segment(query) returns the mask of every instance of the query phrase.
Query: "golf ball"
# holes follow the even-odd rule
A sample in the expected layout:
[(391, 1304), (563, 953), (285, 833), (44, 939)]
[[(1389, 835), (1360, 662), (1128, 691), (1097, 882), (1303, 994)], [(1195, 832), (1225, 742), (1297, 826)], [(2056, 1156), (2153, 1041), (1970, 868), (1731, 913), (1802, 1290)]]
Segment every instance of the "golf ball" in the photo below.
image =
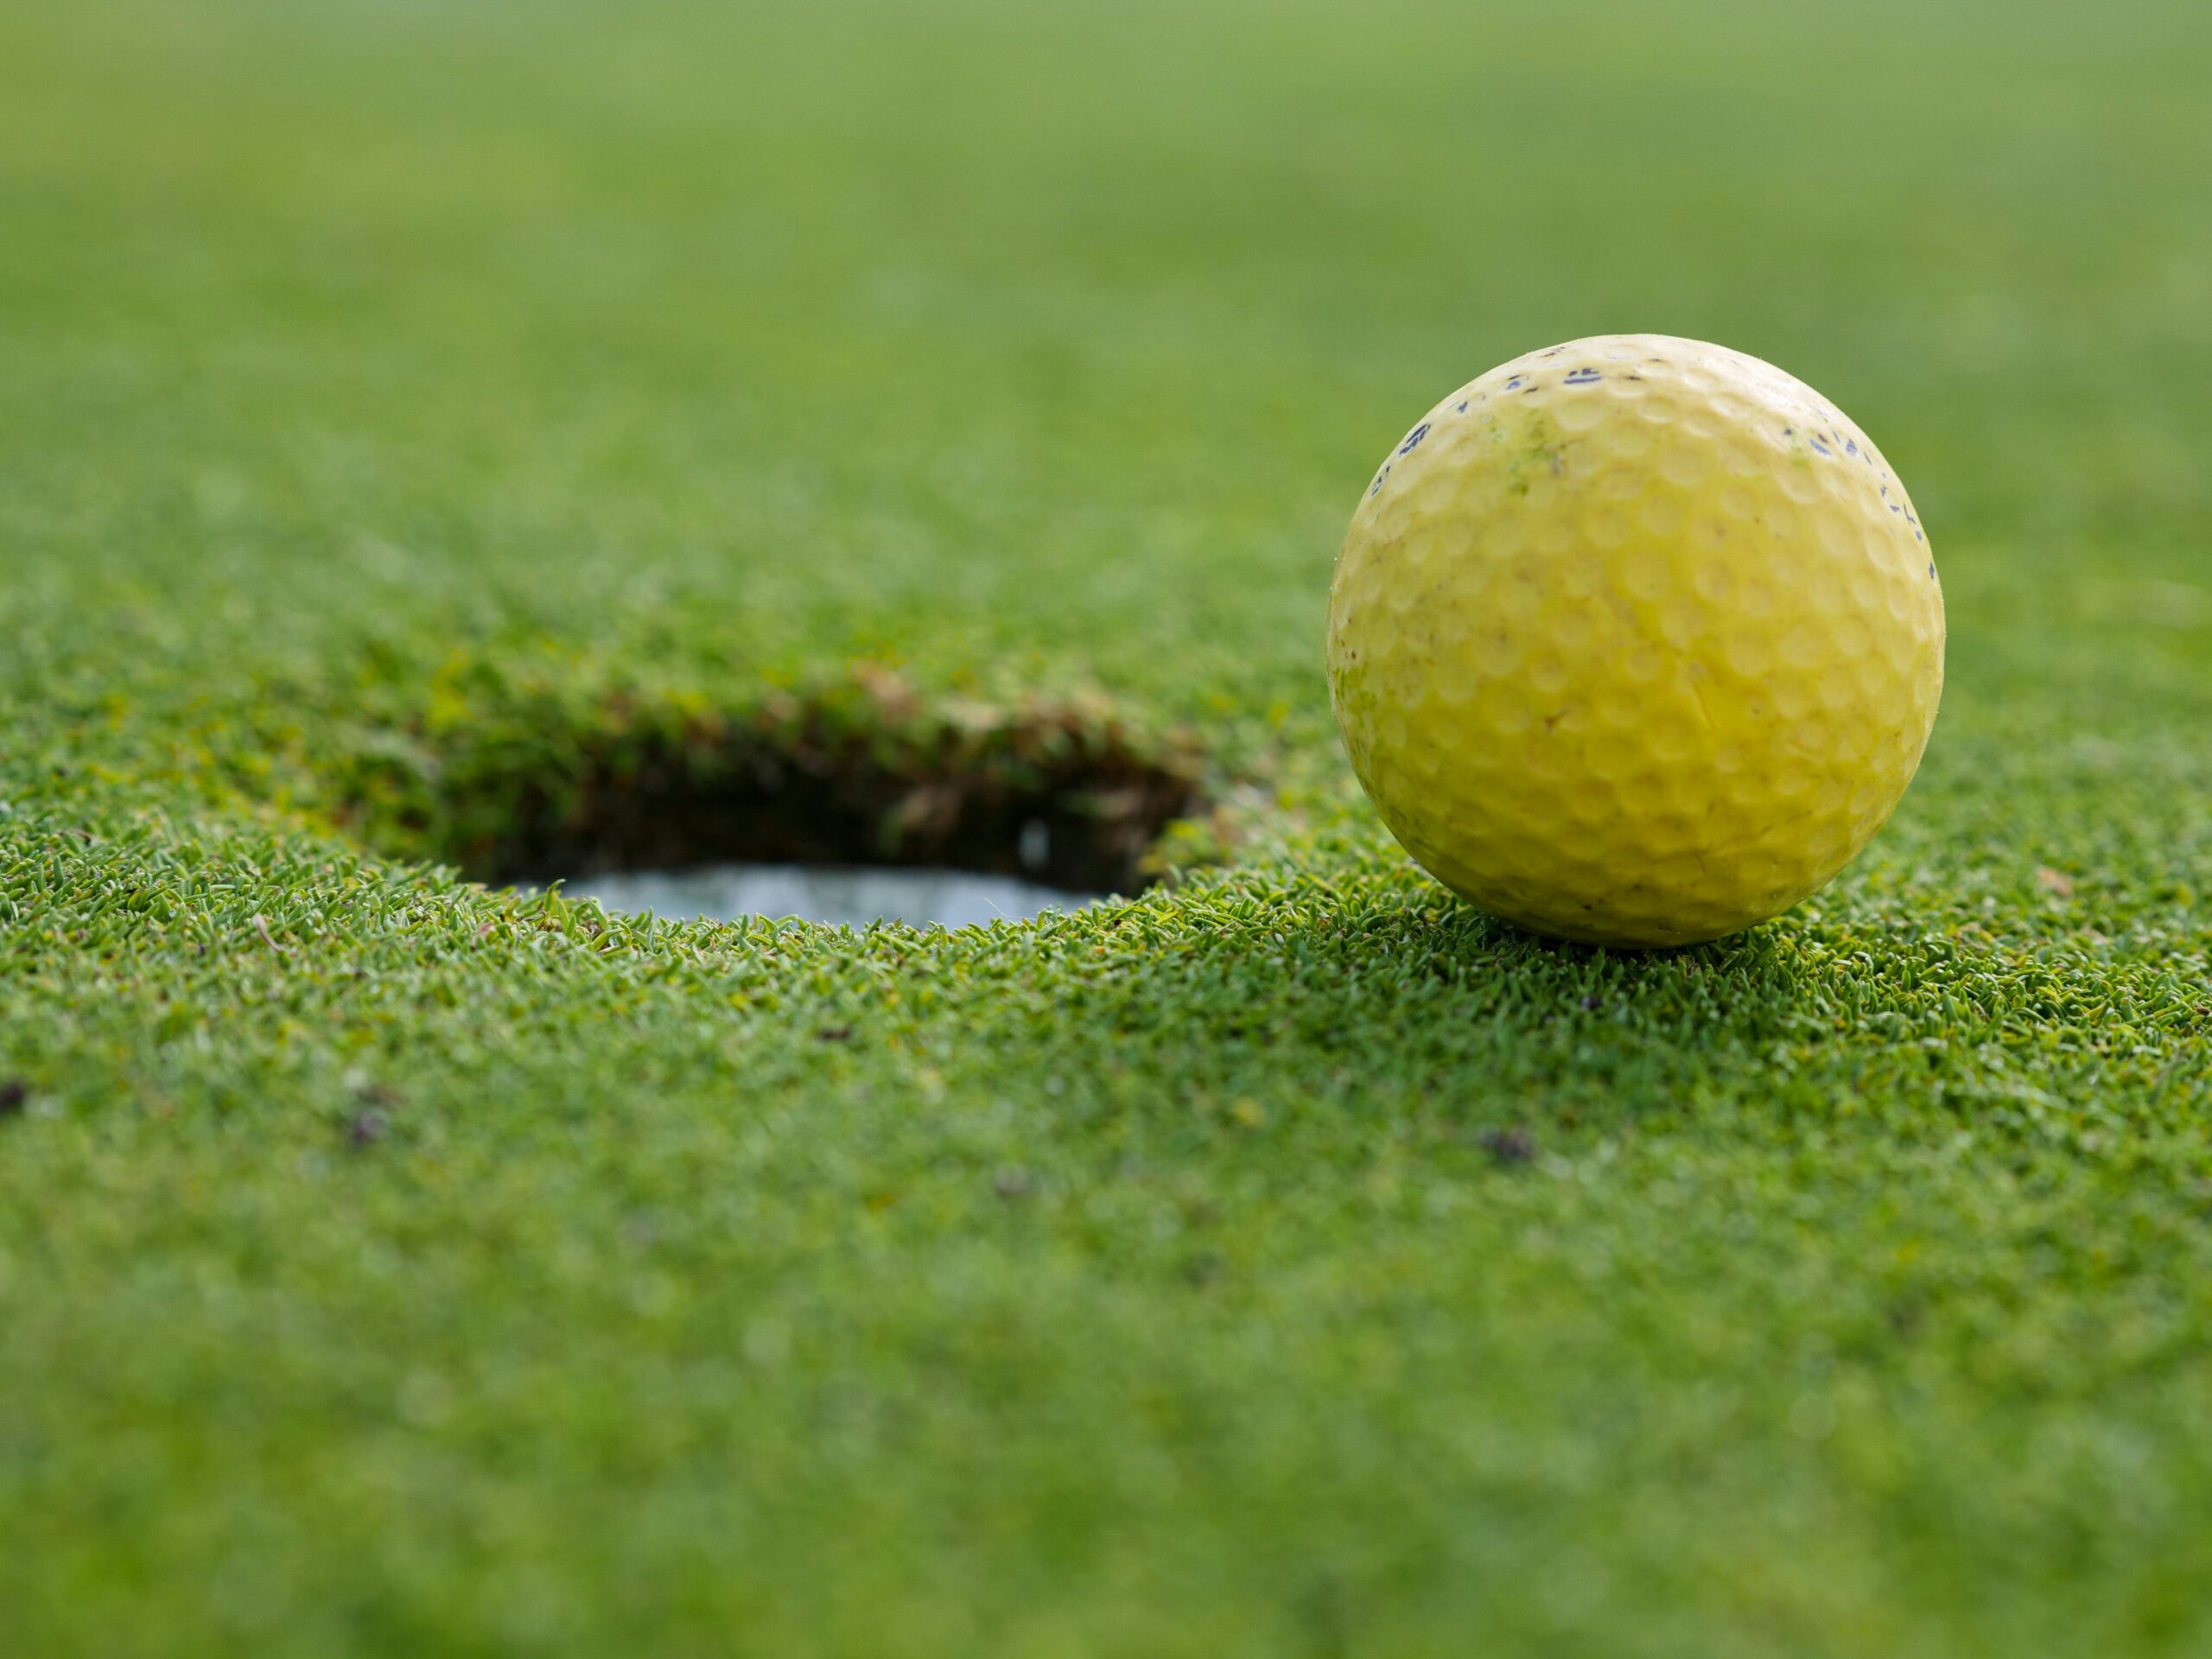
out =
[(1537, 933), (1609, 945), (1665, 946), (1717, 938), (1781, 912), (1826, 884), (1881, 827), (1915, 772), (1937, 710), (1946, 637), (1942, 595), (1927, 535), (1899, 479), (1866, 435), (1813, 390), (1769, 364), (1716, 345), (1656, 335), (1611, 335), (1554, 346), (1502, 365), (1437, 404), (1393, 449), (1359, 504), (1335, 569), (1326, 639), (1334, 711), (1353, 766), (1386, 825), (1424, 868), (1476, 906)]

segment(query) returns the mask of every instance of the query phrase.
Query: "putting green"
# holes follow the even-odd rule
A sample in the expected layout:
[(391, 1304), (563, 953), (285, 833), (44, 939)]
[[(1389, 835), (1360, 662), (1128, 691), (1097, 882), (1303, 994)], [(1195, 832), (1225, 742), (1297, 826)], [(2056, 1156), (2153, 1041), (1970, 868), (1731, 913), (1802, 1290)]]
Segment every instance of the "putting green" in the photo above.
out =
[[(1382, 5), (618, 7), (91, 3), (0, 16), (0, 1619), (24, 1655), (609, 1653), (2118, 1656), (2212, 1646), (2212, 486), (2209, 38), (2185, 4), (1825, 7)], [(1331, 556), (1382, 453), (1442, 391), (1532, 345), (1625, 328), (1717, 339), (1789, 368), (1852, 411), (1909, 479), (1942, 561), (1950, 670), (1933, 745), (1895, 820), (1830, 890), (1747, 936), (1674, 954), (1622, 957), (1532, 943), (1458, 904), (1409, 867), (1356, 791), (1331, 728), (1319, 658)], [(1125, 906), (952, 936), (663, 924), (469, 883), (768, 796), (769, 776), (813, 779), (781, 834), (933, 836), (972, 863), (1007, 851), (957, 826), (1052, 814), (1087, 861), (1175, 874)]]

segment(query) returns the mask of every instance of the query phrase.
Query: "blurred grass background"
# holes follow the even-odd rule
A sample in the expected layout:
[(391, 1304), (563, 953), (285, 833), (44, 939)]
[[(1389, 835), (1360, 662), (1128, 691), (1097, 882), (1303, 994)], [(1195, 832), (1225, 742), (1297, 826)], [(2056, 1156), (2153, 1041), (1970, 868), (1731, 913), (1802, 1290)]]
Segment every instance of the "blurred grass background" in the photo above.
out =
[[(27, 1652), (1205, 1654), (2187, 1655), (2212, 1641), (2212, 1262), (2204, 893), (2212, 886), (2211, 34), (2195, 4), (1023, 4), (86, 3), (0, 6), (0, 1077), (25, 1097), (0, 1124), (0, 1597)], [(1552, 340), (1632, 328), (1711, 337), (1783, 365), (1864, 424), (1909, 480), (1945, 575), (1951, 676), (1929, 760), (1891, 828), (1827, 895), (1746, 940), (1628, 962), (1516, 940), (1412, 877), (1345, 785), (1318, 669), (1329, 561), (1363, 481), (1421, 410), (1490, 364)], [(1275, 787), (1233, 870), (1079, 922), (942, 942), (578, 920), (365, 854), (331, 826), (348, 777), (421, 727), (456, 745), (634, 704), (730, 709), (855, 660), (892, 664), (925, 696), (1093, 688)]]
[(101, 575), (152, 601), (214, 658), (346, 649), (362, 636), (527, 630), (785, 662), (862, 642), (950, 661), (1041, 651), (1175, 704), (1207, 692), (1317, 709), (1313, 620), (1350, 493), (1407, 420), (1448, 387), (1534, 344), (1637, 328), (1715, 338), (1779, 362), (1829, 394), (1904, 457), (1946, 563), (1964, 697), (2012, 670), (2177, 693), (2165, 581), (2202, 581), (2211, 231), (2196, 186), (2212, 163), (2202, 95), (2212, 54), (2188, 7), (1834, 5), (1004, 7), (833, 3), (805, 8), (97, 5), (11, 11), (0, 124), (8, 232), (0, 251), (8, 540), (22, 569)]

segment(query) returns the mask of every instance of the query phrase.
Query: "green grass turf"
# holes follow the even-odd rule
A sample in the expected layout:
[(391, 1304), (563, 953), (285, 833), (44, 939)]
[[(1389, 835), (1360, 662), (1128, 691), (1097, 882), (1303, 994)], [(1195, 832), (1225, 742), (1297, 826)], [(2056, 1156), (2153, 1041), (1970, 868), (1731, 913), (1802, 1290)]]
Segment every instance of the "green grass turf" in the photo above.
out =
[[(2192, 3), (1213, 6), (20, 5), (0, 13), (0, 1644), (13, 1655), (361, 1654), (2114, 1656), (2212, 1650), (2212, 466), (2211, 38)], [(1797, 372), (1874, 432), (1911, 482), (1945, 571), (1951, 677), (1929, 760), (1891, 826), (1828, 893), (1738, 940), (1644, 958), (1534, 944), (1453, 903), (1407, 867), (1348, 783), (1318, 671), (1324, 593), (1341, 526), (1379, 454), (1442, 391), (1523, 348), (1614, 328), (1715, 337)], [(484, 891), (424, 861), (466, 840), (436, 816), (453, 778), (555, 775), (618, 729), (688, 730), (890, 671), (930, 707), (1104, 698), (1136, 732), (1191, 731), (1243, 803), (1184, 882), (1082, 918), (947, 936), (655, 924)]]

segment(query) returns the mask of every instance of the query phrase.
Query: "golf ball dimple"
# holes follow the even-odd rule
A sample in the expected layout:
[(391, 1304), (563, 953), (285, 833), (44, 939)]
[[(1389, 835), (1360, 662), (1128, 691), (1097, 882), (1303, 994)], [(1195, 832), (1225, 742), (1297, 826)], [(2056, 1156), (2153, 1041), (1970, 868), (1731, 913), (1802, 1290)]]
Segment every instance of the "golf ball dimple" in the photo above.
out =
[(1942, 679), (1943, 605), (1926, 533), (1900, 481), (1867, 436), (1809, 388), (1765, 362), (1707, 343), (1652, 334), (1578, 340), (1503, 365), (1444, 399), (1397, 442), (1362, 497), (1335, 569), (1326, 645), (1332, 702), (1351, 761), (1385, 823), (1423, 868), (1475, 905), (1538, 933), (1604, 944), (1662, 947), (1719, 937), (1781, 912), (1830, 880), (1885, 821), (1916, 768), (1935, 718)]

